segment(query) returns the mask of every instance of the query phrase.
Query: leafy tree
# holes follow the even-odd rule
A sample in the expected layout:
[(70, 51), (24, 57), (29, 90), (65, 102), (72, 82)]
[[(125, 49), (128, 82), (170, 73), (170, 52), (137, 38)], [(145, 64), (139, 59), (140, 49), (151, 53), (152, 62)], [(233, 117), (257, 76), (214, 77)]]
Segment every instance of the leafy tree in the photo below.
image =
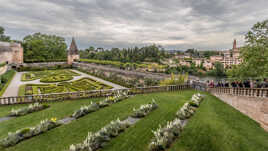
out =
[(66, 53), (67, 46), (64, 38), (54, 35), (50, 35), (38, 33), (34, 33), (36, 34), (25, 36), (23, 40), (24, 54), (24, 58), (26, 62), (28, 60), (33, 61), (31, 60), (40, 61), (50, 61), (66, 59), (67, 51)]
[(10, 42), (10, 38), (11, 37), (4, 35), (5, 29), (4, 28), (0, 26), (0, 41), (9, 42)]
[(226, 76), (225, 69), (224, 70), (224, 65), (220, 62), (215, 62), (214, 65), (214, 69), (208, 72), (210, 73), (207, 73), (211, 76), (219, 77), (223, 77)]
[(267, 77), (268, 75), (268, 20), (264, 20), (266, 21), (256, 23), (246, 35), (245, 37), (246, 41), (246, 46), (244, 46), (241, 50), (241, 58), (243, 61), (241, 64), (235, 67), (228, 71), (228, 75), (231, 77), (239, 78), (258, 77)]

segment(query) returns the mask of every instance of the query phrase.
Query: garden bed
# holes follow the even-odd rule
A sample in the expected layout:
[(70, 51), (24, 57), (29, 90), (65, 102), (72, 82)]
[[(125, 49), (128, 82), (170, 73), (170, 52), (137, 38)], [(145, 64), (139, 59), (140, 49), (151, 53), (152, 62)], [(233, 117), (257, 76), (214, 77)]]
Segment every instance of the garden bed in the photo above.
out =
[(25, 95), (48, 94), (53, 93), (54, 93), (75, 92), (80, 91), (101, 90), (99, 89), (112, 89), (113, 87), (106, 85), (98, 81), (88, 78), (81, 78), (81, 79), (70, 82), (63, 82), (56, 84), (27, 84), (23, 86), (20, 87), (19, 94), (20, 96)]
[(73, 79), (73, 76), (79, 76), (81, 75), (77, 73), (70, 70), (45, 70), (43, 71), (35, 71), (24, 73), (22, 76), (21, 81), (31, 81), (35, 80), (40, 79), (40, 82), (49, 83), (55, 82), (59, 82), (71, 80)]

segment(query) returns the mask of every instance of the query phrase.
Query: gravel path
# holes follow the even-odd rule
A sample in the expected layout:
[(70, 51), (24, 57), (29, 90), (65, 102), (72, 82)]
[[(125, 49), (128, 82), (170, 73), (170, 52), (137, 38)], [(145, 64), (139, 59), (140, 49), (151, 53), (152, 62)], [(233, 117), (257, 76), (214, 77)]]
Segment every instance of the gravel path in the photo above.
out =
[[(51, 84), (49, 83), (44, 83), (40, 82), (40, 79), (35, 80), (31, 81), (21, 81), (21, 76), (22, 78), (23, 73), (27, 73), (25, 72), (16, 72), (16, 73), (13, 79), (6, 90), (2, 97), (18, 96), (19, 88), (20, 85), (29, 84)], [(76, 70), (71, 70), (82, 75), (78, 76), (74, 76), (74, 78), (68, 82), (77, 80), (82, 78), (87, 77), (105, 84), (113, 87), (113, 89), (121, 89), (126, 88), (121, 86), (104, 80), (87, 74), (81, 72)], [(50, 83), (53, 84), (57, 84), (55, 83)]]

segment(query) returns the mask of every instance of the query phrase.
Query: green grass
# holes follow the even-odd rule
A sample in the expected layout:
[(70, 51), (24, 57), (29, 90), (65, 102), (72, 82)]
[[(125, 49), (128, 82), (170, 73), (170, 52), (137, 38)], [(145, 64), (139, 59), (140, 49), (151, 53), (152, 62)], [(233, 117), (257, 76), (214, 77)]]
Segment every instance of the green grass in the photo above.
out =
[[(130, 115), (131, 115), (133, 107), (137, 108), (142, 104), (146, 104), (152, 101), (152, 98), (155, 98), (160, 107), (154, 111), (150, 113), (147, 117), (138, 122), (134, 127), (129, 128), (126, 132), (130, 132), (138, 128), (141, 130), (136, 136), (143, 133), (147, 136), (143, 143), (143, 147), (145, 150), (148, 142), (149, 144), (150, 136), (152, 136), (150, 127), (147, 126), (157, 127), (161, 123), (165, 123), (166, 120), (172, 119), (175, 113), (184, 103), (191, 96), (192, 92), (187, 92), (187, 96), (183, 95), (179, 95), (177, 91), (176, 93), (161, 93), (161, 96), (157, 93), (153, 94), (141, 95), (135, 96), (123, 101), (90, 114), (71, 123), (54, 129), (48, 132), (28, 140), (22, 142), (11, 148), (5, 149), (7, 151), (27, 151), (31, 150), (38, 151), (59, 151), (69, 149), (69, 145), (79, 143), (84, 140), (87, 135), (88, 131), (96, 131), (100, 129), (111, 121), (117, 118), (123, 119)], [(27, 116), (14, 119), (1, 123), (0, 134), (0, 138), (6, 136), (8, 131), (13, 131), (20, 128), (37, 124), (41, 119), (55, 117), (62, 117), (71, 114), (74, 109), (78, 109), (80, 105), (73, 106), (78, 102), (70, 102), (68, 106), (65, 102), (63, 103), (53, 104), (49, 109), (31, 114), (27, 115)], [(128, 143), (133, 140), (129, 138)], [(124, 132), (123, 135), (118, 137), (124, 137)], [(51, 109), (55, 109), (53, 113)], [(68, 109), (68, 113), (64, 110)], [(69, 109), (72, 108), (72, 111)], [(127, 144), (123, 145), (126, 146)]]
[(259, 124), (233, 108), (219, 100), (214, 96), (208, 95), (205, 100), (201, 105), (201, 106), (193, 117), (183, 131), (182, 135), (173, 145), (170, 151), (234, 151), (268, 151), (268, 133), (263, 130), (259, 125)]
[[(128, 99), (85, 116), (66, 125), (61, 126), (36, 137), (26, 140), (14, 146), (3, 150), (4, 151), (66, 151), (70, 145), (80, 143), (84, 140), (90, 130), (93, 132), (97, 131), (110, 122), (118, 117), (122, 120), (131, 114), (133, 106), (137, 108), (142, 104), (148, 104), (153, 97), (160, 107), (155, 110), (115, 138), (113, 139), (101, 150), (106, 151), (147, 151), (149, 143), (153, 136), (151, 131), (157, 129), (160, 124), (165, 125), (167, 121), (174, 119), (175, 113), (196, 91), (175, 92), (157, 93), (140, 95), (135, 96)], [(202, 103), (183, 131), (182, 136), (173, 143), (169, 151), (268, 151), (268, 134), (254, 121), (209, 94)], [(0, 123), (0, 138), (7, 136), (8, 131), (12, 131), (29, 126), (33, 126), (40, 122), (42, 119), (54, 117), (61, 118), (69, 115), (75, 110), (79, 108), (81, 104), (88, 104), (91, 100), (71, 101), (52, 103), (50, 108), (41, 111)], [(0, 115), (4, 114), (10, 106), (0, 107)], [(97, 101), (103, 99), (94, 99)], [(20, 105), (15, 106), (20, 108)]]
[(4, 85), (2, 88), (0, 84), (0, 98), (2, 96), (7, 88), (11, 82), (13, 78), (16, 73), (14, 70), (10, 70), (8, 71), (3, 75), (1, 75), (7, 79), (7, 81), (8, 82), (4, 83)]

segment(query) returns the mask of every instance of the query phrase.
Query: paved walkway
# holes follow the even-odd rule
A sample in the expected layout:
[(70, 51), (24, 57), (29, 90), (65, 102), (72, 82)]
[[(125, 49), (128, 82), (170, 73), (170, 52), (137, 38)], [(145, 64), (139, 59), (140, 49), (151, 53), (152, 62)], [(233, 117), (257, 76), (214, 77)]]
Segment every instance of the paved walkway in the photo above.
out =
[[(16, 73), (13, 79), (6, 90), (2, 97), (18, 96), (19, 88), (20, 85), (29, 84), (51, 84), (49, 83), (44, 83), (40, 82), (40, 79), (35, 80), (31, 81), (21, 81), (21, 76), (22, 78), (23, 73), (27, 73), (25, 72), (16, 72)], [(74, 76), (74, 78), (68, 82), (74, 81), (79, 79), (87, 77), (105, 84), (113, 87), (113, 89), (121, 89), (126, 88), (121, 86), (104, 80), (87, 74), (81, 72), (76, 70), (71, 70), (82, 75), (78, 76)], [(57, 84), (55, 83), (50, 83), (53, 84)]]

